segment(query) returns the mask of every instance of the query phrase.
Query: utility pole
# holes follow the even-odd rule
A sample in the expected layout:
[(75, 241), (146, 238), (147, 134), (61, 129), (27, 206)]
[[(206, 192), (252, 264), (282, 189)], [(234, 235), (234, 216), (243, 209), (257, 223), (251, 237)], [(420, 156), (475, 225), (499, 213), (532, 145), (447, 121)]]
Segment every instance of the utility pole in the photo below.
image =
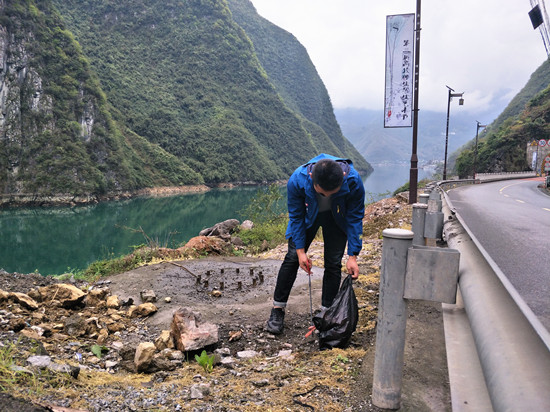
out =
[(409, 184), (409, 204), (413, 204), (417, 202), (418, 184), (418, 165), (417, 148), (418, 126), (418, 115), (419, 74), (420, 52), (421, 11), (421, 0), (417, 0), (416, 5), (416, 17), (415, 40), (415, 62), (413, 111), (413, 136), (411, 162)]

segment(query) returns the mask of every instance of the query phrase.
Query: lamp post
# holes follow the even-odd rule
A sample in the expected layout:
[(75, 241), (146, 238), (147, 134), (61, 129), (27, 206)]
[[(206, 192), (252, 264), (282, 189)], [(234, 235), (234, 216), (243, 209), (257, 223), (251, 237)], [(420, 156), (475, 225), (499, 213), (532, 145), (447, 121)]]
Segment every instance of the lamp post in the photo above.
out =
[(487, 127), (487, 125), (481, 125), (479, 121), (475, 121), (477, 122), (476, 137), (475, 144), (474, 163), (473, 174), (473, 178), (475, 181), (476, 173), (477, 162), (478, 146), (478, 139), (479, 129)]
[(464, 105), (464, 100), (462, 97), (465, 92), (459, 93), (451, 93), (455, 91), (447, 85), (448, 90), (448, 99), (447, 116), (446, 129), (445, 152), (444, 162), (443, 175), (443, 180), (447, 180), (447, 160), (448, 140), (449, 120), (450, 104), (453, 97), (459, 97), (459, 105)]

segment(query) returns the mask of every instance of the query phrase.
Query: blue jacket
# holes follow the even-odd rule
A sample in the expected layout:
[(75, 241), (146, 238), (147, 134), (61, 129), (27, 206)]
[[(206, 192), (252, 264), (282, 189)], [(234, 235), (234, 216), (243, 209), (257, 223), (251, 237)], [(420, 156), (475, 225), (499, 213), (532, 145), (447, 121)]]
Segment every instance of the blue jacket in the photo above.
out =
[(351, 160), (339, 158), (326, 154), (320, 154), (305, 164), (297, 168), (288, 181), (287, 186), (289, 221), (286, 233), (286, 238), (292, 238), (297, 249), (305, 248), (306, 228), (311, 227), (317, 216), (319, 210), (316, 194), (310, 174), (314, 164), (318, 161), (327, 158), (340, 162), (344, 172), (344, 180), (339, 192), (331, 196), (332, 212), (336, 222), (347, 235), (348, 243), (348, 255), (357, 255), (363, 246), (360, 238), (363, 228), (362, 223), (364, 215), (364, 204), (365, 192), (362, 180), (358, 173), (354, 168)]

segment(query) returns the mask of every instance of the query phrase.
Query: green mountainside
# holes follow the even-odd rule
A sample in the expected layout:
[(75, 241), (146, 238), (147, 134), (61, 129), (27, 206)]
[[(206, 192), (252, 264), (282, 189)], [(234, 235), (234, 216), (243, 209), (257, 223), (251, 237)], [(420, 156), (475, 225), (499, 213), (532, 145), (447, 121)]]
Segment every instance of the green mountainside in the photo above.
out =
[(275, 25), (258, 15), (252, 3), (248, 0), (227, 0), (234, 19), (246, 32), (252, 41), (258, 58), (273, 85), (288, 107), (303, 117), (304, 121), (303, 125), (311, 135), (316, 146), (323, 147), (323, 151), (340, 156), (347, 156), (353, 159), (357, 168), (364, 171), (371, 172), (372, 168), (358, 151), (343, 135), (335, 116), (328, 92), (309, 57), (306, 50), (293, 35)]
[[(235, 182), (261, 182), (285, 179), (300, 164), (321, 152), (352, 158), (358, 169), (368, 173), (372, 168), (342, 134), (334, 116), (329, 97), (306, 52), (294, 37), (259, 17), (248, 0), (230, 1), (235, 17), (225, 0), (5, 0), (0, 3), (0, 144), (0, 186), (4, 195), (19, 194), (50, 195), (56, 194), (93, 195), (157, 186)], [(245, 25), (252, 33), (268, 29), (275, 35), (265, 39), (245, 32)], [(275, 63), (269, 64), (269, 56), (278, 52)], [(294, 68), (288, 76), (286, 64)]]
[[(526, 147), (529, 142), (550, 136), (550, 60), (546, 60), (531, 76), (524, 88), (516, 95), (497, 119), (487, 127), (478, 140), (478, 151), (476, 165), (477, 173), (505, 171), (509, 172), (531, 170), (526, 154)], [(460, 150), (456, 160), (455, 169), (459, 176), (464, 177), (472, 174), (475, 157), (475, 139), (468, 143)]]
[[(284, 179), (299, 165), (321, 151), (352, 157), (364, 170), (370, 167), (349, 144), (335, 153), (335, 147), (343, 146), (340, 142), (317, 138), (322, 133), (311, 125), (278, 94), (256, 53), (261, 48), (254, 45), (241, 26), (236, 23), (225, 0), (132, 0), (111, 1), (83, 0), (53, 0), (91, 62), (109, 99), (121, 114), (121, 120), (137, 133), (181, 159), (202, 175), (207, 183), (235, 181), (259, 181)], [(304, 84), (308, 83), (313, 73), (304, 72)], [(297, 61), (302, 64), (296, 56), (286, 56)], [(309, 91), (302, 89), (306, 99)]]
[(184, 165), (180, 160), (136, 135), (122, 128), (113, 120), (111, 110), (97, 80), (79, 45), (47, 1), (7, 1), (0, 2), (0, 104), (0, 194), (32, 193), (37, 195), (44, 194), (67, 193), (75, 195), (101, 194), (111, 191), (128, 190), (155, 185), (183, 184), (202, 180), (200, 175)]

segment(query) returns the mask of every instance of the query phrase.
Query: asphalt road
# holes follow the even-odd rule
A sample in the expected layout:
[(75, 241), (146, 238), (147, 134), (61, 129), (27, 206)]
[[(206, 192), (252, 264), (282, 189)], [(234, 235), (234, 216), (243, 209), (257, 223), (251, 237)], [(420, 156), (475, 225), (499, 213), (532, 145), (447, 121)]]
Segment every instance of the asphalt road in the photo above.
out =
[(542, 192), (537, 186), (542, 182), (541, 178), (512, 180), (464, 186), (450, 190), (448, 194), (454, 207), (484, 248), (499, 267), (544, 326), (550, 331), (550, 196)]

